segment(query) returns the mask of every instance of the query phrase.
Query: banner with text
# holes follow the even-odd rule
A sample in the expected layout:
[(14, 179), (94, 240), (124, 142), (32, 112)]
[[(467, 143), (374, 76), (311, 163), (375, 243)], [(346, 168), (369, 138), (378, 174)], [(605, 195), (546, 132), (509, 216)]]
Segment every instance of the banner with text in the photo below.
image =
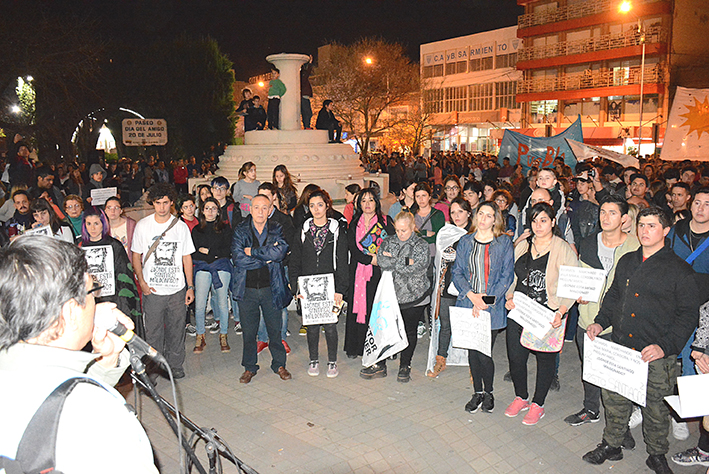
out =
[(503, 157), (509, 157), (512, 164), (521, 164), (525, 176), (530, 167), (535, 166), (540, 168), (552, 167), (555, 159), (562, 158), (573, 170), (577, 162), (576, 158), (566, 139), (568, 138), (583, 143), (583, 135), (580, 115), (577, 120), (562, 132), (552, 137), (533, 137), (509, 130), (505, 130), (499, 152), (499, 161), (501, 165)]
[(165, 119), (138, 119), (132, 118), (122, 120), (122, 138), (124, 145), (131, 146), (162, 146), (167, 144), (168, 138), (168, 131)]

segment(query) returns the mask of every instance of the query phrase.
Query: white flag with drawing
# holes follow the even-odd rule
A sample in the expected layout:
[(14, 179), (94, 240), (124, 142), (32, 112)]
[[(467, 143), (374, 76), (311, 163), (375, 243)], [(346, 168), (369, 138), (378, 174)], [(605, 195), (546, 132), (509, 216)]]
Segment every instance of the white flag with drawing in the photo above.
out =
[(661, 159), (675, 161), (690, 160), (709, 161), (709, 89), (692, 89), (678, 86), (672, 105), (662, 148)]

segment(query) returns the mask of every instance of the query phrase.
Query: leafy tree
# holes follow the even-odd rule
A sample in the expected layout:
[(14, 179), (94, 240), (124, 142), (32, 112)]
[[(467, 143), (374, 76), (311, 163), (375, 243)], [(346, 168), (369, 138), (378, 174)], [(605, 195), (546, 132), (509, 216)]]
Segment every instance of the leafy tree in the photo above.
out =
[(343, 123), (343, 128), (350, 131), (355, 137), (362, 151), (363, 157), (367, 155), (371, 138), (393, 127), (400, 121), (390, 114), (384, 114), (387, 109), (404, 103), (409, 95), (418, 89), (419, 69), (406, 56), (402, 45), (373, 38), (364, 38), (348, 46), (332, 43), (328, 56), (321, 58), (315, 74), (316, 91), (321, 98), (333, 100), (336, 113)]

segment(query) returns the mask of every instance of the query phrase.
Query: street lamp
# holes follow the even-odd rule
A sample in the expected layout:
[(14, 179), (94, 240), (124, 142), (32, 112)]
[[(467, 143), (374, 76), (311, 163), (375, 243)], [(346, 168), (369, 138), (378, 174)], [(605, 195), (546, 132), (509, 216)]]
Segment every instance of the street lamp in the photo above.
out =
[[(638, 158), (642, 157), (641, 152), (642, 130), (643, 126), (643, 107), (644, 85), (645, 63), (646, 41), (644, 25), (641, 19), (637, 16), (638, 22), (638, 33), (641, 37), (639, 39), (642, 46), (640, 85), (640, 103), (638, 135), (638, 145), (637, 152)], [(619, 5), (619, 12), (623, 14), (629, 13), (632, 9), (632, 2), (625, 0)]]
[(368, 65), (372, 65), (373, 63), (373, 59), (370, 57), (365, 57), (364, 59), (364, 63)]
[(21, 112), (21, 108), (17, 105), (12, 105), (10, 108), (11, 112), (15, 114), (19, 114)]

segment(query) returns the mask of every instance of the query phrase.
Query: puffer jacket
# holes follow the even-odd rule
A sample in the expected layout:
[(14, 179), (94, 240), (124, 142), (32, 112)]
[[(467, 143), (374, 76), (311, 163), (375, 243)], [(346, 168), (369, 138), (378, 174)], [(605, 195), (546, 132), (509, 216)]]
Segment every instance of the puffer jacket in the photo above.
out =
[[(425, 303), (430, 294), (431, 284), (427, 276), (427, 269), (431, 262), (428, 244), (421, 238), (413, 233), (410, 238), (403, 242), (395, 235), (388, 236), (382, 243), (377, 254), (377, 262), (382, 271), (393, 271), (393, 278), (396, 294), (399, 304), (403, 308), (417, 306)], [(413, 260), (413, 264), (410, 264), (409, 259)]]

